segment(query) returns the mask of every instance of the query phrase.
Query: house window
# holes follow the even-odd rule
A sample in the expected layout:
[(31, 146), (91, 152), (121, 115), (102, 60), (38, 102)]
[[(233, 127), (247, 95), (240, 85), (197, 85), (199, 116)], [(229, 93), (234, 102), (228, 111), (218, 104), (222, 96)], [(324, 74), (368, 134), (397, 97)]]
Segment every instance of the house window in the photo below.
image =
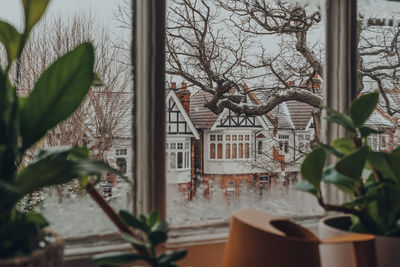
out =
[(243, 159), (250, 158), (250, 139), (251, 139), (249, 134), (231, 135), (219, 135), (221, 134), (216, 135), (210, 135), (209, 154), (210, 159), (226, 160), (233, 159)]
[(177, 169), (181, 170), (184, 169), (189, 169), (190, 167), (190, 142), (184, 141), (186, 142), (168, 142), (166, 148), (167, 146), (167, 154), (169, 162), (169, 168), (170, 170)]
[(373, 151), (379, 151), (379, 136), (377, 134), (373, 134), (369, 136), (367, 141), (369, 146), (370, 146)]
[(262, 141), (258, 141), (258, 148), (257, 146), (258, 150), (257, 148), (258, 154), (262, 154), (263, 152), (263, 142)]
[(116, 156), (126, 156), (127, 154), (127, 149), (126, 148), (124, 149), (116, 149), (116, 154), (115, 152)]
[(122, 174), (126, 174), (127, 172), (127, 163), (126, 158), (116, 158), (116, 165), (117, 165), (119, 170), (120, 170)]

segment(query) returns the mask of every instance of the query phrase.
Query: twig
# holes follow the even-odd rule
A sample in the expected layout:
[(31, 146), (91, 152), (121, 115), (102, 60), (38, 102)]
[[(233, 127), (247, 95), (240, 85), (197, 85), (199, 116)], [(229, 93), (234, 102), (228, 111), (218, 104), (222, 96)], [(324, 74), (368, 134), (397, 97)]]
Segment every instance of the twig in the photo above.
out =
[[(120, 232), (125, 233), (126, 233), (135, 237), (136, 237), (135, 233), (122, 221), (118, 215), (111, 206), (107, 203), (99, 192), (94, 188), (93, 184), (89, 183), (88, 184), (85, 188), (88, 193), (92, 198), (100, 207), (109, 218), (119, 230)], [(148, 251), (145, 249), (141, 247), (135, 246), (135, 245), (131, 243), (132, 246), (140, 253), (145, 254), (143, 255), (148, 255)]]

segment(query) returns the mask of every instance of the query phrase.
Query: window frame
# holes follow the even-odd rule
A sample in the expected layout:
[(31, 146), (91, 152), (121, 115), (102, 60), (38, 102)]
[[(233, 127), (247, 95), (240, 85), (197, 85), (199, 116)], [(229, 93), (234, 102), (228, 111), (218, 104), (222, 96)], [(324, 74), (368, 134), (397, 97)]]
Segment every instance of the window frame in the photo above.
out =
[[(132, 61), (135, 66), (134, 73), (134, 103), (132, 113), (134, 123), (133, 140), (132, 170), (134, 182), (133, 214), (147, 213), (154, 209), (159, 210), (162, 218), (166, 218), (166, 186), (165, 145), (166, 139), (165, 116), (161, 115), (165, 113), (165, 90), (160, 90), (165, 87), (165, 26), (166, 0), (132, 0), (133, 23), (132, 32)], [(346, 111), (356, 96), (357, 80), (356, 76), (357, 52), (356, 40), (357, 24), (357, 1), (339, 0), (326, 0), (326, 49), (327, 57), (325, 67), (324, 100), (326, 105), (341, 112)], [(87, 264), (89, 259), (96, 253), (125, 249), (130, 250), (130, 246), (122, 243), (118, 233), (108, 235), (94, 235), (89, 242), (87, 237), (70, 238), (66, 240), (67, 245), (66, 249), (65, 266), (76, 266), (77, 262)], [(226, 240), (228, 222), (195, 224), (190, 226), (171, 227), (171, 231), (174, 235), (169, 240), (170, 246), (181, 246), (188, 244), (221, 242)], [(322, 121), (321, 132), (324, 141), (330, 143), (333, 139), (346, 134), (343, 130), (336, 125)], [(331, 187), (325, 186), (325, 191), (329, 201), (333, 203), (340, 199)], [(218, 234), (208, 232), (210, 228), (219, 229)], [(75, 248), (78, 243), (79, 249)]]

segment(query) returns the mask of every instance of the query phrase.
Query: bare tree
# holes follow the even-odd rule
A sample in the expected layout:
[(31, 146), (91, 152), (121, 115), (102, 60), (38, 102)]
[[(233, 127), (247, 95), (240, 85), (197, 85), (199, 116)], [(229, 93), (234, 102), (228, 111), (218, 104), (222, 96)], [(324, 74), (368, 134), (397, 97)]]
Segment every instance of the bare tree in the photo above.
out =
[[(311, 40), (317, 30), (321, 30), (321, 12), (317, 6), (300, 6), (291, 1), (273, 0), (225, 1), (184, 0), (180, 1), (172, 1), (168, 14), (167, 45), (167, 73), (182, 77), (214, 97), (204, 105), (217, 114), (225, 108), (249, 115), (264, 115), (283, 102), (293, 100), (308, 104), (315, 108), (314, 118), (319, 126), (319, 110), (322, 103), (321, 92), (315, 84), (315, 75), (324, 78), (323, 65), (324, 43), (320, 40)], [(371, 90), (379, 89), (384, 99), (383, 106), (391, 116), (399, 112), (398, 107), (393, 107), (387, 94), (388, 90), (398, 85), (400, 61), (398, 50), (399, 27), (384, 26), (379, 20), (364, 20), (360, 16), (359, 39), (359, 93), (368, 85)], [(260, 104), (245, 102), (245, 98), (228, 92), (234, 84), (240, 86), (243, 81), (248, 82), (254, 80), (251, 91), (258, 91), (263, 99)], [(278, 43), (275, 49), (270, 49), (271, 43), (268, 38)], [(242, 94), (250, 93), (243, 89)], [(320, 136), (317, 130), (316, 137)]]
[[(23, 96), (33, 89), (33, 85), (43, 71), (58, 57), (66, 53), (82, 42), (90, 41), (94, 44), (96, 53), (95, 71), (104, 84), (100, 87), (91, 87), (87, 97), (80, 107), (75, 111), (71, 117), (54, 128), (48, 133), (41, 144), (46, 146), (67, 145), (87, 145), (91, 152), (93, 158), (106, 160), (106, 153), (110, 148), (115, 140), (113, 138), (123, 135), (128, 136), (131, 127), (128, 120), (132, 97), (127, 87), (131, 81), (130, 68), (121, 61), (122, 56), (118, 48), (114, 47), (109, 38), (104, 28), (96, 29), (90, 14), (73, 16), (65, 19), (55, 18), (44, 21), (32, 34), (23, 54), (20, 64), (20, 78), (17, 86), (19, 95)], [(16, 80), (16, 74), (10, 78)], [(27, 161), (33, 155), (29, 153)]]

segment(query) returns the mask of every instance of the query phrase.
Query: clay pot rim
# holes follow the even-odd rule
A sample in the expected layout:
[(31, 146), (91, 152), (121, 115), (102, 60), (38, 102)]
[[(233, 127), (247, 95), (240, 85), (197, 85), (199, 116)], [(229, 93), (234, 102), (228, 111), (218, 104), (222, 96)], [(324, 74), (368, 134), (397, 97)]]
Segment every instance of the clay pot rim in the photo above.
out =
[(47, 251), (52, 250), (58, 247), (64, 247), (64, 241), (61, 236), (57, 233), (51, 230), (49, 227), (44, 228), (46, 234), (49, 234), (56, 239), (52, 242), (47, 244), (45, 248), (35, 249), (31, 254), (27, 255), (10, 258), (0, 258), (0, 267), (1, 265), (10, 264), (21, 264), (29, 262), (32, 258), (38, 258), (43, 257), (45, 256)]
[[(348, 231), (350, 230), (345, 230), (342, 228), (337, 227), (331, 224), (325, 223), (330, 220), (330, 221), (334, 222), (341, 219), (350, 219), (351, 216), (349, 215), (343, 214), (339, 214), (337, 215), (333, 215), (325, 217), (319, 220), (318, 225), (319, 223), (319, 229), (321, 226), (324, 227), (333, 229), (336, 231), (343, 234), (350, 234), (348, 233), (355, 234), (360, 234), (362, 233), (352, 232)], [(400, 240), (400, 237), (391, 236), (375, 235), (377, 238), (381, 239)]]

